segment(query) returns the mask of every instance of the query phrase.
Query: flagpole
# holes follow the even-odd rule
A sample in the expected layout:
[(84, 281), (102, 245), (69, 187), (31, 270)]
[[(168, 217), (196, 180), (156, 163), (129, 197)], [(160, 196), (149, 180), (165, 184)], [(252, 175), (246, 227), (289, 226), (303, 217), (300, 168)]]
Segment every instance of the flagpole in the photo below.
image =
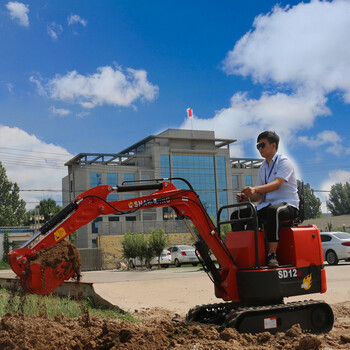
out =
[(187, 110), (187, 114), (188, 116), (191, 120), (191, 129), (193, 132), (193, 112), (192, 108), (188, 108)]

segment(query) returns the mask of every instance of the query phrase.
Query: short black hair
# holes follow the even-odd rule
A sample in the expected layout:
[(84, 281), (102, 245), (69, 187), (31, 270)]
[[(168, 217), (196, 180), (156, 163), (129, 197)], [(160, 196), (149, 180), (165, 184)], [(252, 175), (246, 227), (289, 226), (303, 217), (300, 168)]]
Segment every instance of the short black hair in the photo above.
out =
[(262, 139), (266, 138), (269, 142), (270, 144), (275, 143), (276, 143), (276, 150), (278, 149), (279, 141), (280, 138), (279, 137), (276, 133), (277, 132), (271, 131), (264, 131), (258, 135), (257, 142), (258, 142)]

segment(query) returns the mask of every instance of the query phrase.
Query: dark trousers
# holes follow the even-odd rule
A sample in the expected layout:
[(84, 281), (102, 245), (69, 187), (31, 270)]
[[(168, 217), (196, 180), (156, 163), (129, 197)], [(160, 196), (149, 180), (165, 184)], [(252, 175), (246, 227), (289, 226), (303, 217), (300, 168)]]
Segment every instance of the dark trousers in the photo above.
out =
[[(298, 216), (298, 210), (287, 203), (283, 202), (278, 204), (270, 205), (261, 209), (257, 212), (258, 216), (259, 223), (264, 225), (264, 229), (266, 229), (267, 233), (267, 242), (278, 242), (280, 233), (280, 223), (284, 221), (293, 220)], [(234, 211), (231, 215), (231, 221), (239, 218), (247, 218), (252, 216), (251, 208), (247, 207), (239, 210)], [(241, 231), (245, 229), (245, 224), (239, 222), (231, 225), (233, 231)], [(250, 230), (254, 229), (253, 222), (248, 222), (246, 228)]]

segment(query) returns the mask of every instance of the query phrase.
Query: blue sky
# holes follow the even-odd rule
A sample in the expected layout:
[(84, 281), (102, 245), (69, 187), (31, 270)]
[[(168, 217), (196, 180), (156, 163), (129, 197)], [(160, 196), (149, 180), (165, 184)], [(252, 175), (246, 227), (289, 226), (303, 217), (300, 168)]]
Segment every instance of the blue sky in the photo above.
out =
[[(67, 172), (63, 163), (79, 152), (101, 152), (116, 153), (149, 135), (156, 134), (168, 128), (192, 128), (185, 109), (192, 107), (194, 112), (193, 125), (195, 129), (215, 130), (217, 137), (237, 139), (237, 143), (231, 148), (231, 156), (259, 157), (255, 147), (257, 133), (271, 128), (281, 135), (281, 150), (295, 162), (299, 177), (316, 189), (329, 190), (332, 183), (350, 181), (350, 147), (348, 143), (350, 102), (350, 48), (348, 41), (350, 30), (350, 1), (344, 1), (222, 1), (218, 2), (188, 1), (82, 1), (41, 1), (2, 1), (0, 5), (0, 158), (11, 180), (17, 182), (23, 190), (61, 189), (61, 179)], [(53, 196), (59, 201), (60, 193), (22, 191), (22, 197), (33, 205), (42, 198)]]

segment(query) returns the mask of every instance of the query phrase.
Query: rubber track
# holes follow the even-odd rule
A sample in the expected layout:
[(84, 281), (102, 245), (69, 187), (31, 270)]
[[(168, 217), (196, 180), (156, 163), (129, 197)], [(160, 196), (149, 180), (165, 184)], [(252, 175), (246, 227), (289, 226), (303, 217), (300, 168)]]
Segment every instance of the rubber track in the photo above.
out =
[[(255, 314), (260, 316), (272, 311), (283, 312), (287, 314), (297, 310), (306, 310), (310, 307), (321, 306), (329, 307), (330, 311), (330, 319), (326, 332), (332, 329), (333, 323), (334, 321), (333, 314), (328, 304), (322, 301), (314, 300), (307, 300), (309, 301), (289, 302), (291, 303), (262, 306), (242, 306), (237, 303), (231, 302), (210, 304), (197, 306), (194, 308), (190, 309), (186, 317), (187, 321), (190, 321), (207, 324), (215, 324), (220, 326), (218, 331), (222, 331), (225, 328), (236, 328), (236, 324), (239, 318), (244, 317), (250, 314)], [(312, 329), (303, 329), (303, 332), (308, 333), (319, 333)], [(244, 332), (249, 332), (249, 330), (244, 330)]]

